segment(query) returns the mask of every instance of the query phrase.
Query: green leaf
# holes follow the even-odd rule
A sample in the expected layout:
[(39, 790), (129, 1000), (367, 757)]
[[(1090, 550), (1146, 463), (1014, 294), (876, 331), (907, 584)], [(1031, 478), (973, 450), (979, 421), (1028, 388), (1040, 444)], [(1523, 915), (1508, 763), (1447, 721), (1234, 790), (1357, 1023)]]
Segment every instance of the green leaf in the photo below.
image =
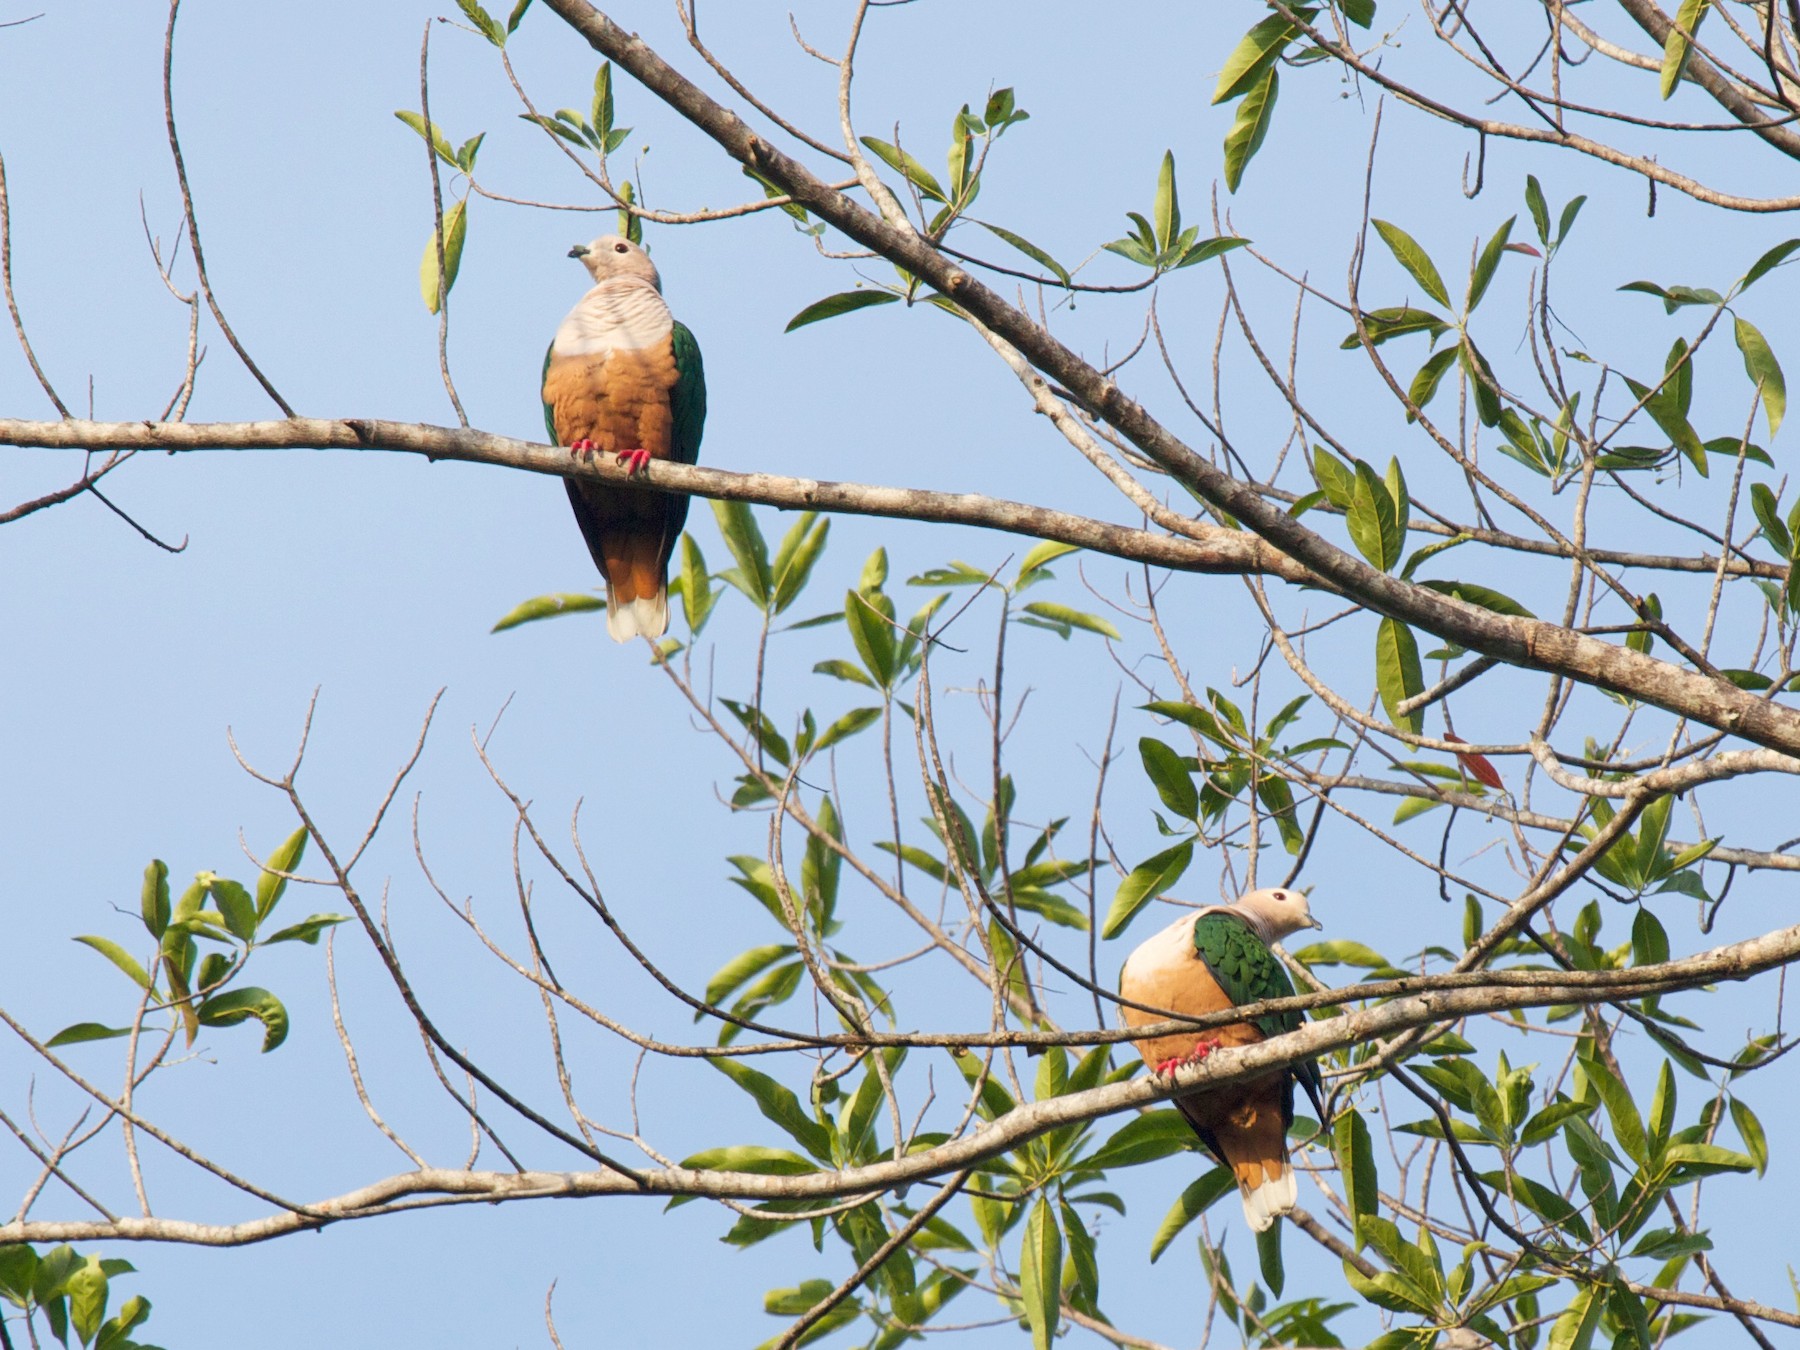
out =
[(90, 1255), (84, 1264), (69, 1275), (64, 1286), (68, 1299), (68, 1310), (70, 1322), (81, 1344), (86, 1347), (93, 1341), (104, 1319), (108, 1292), (108, 1280), (99, 1258)]
[[(121, 1037), (131, 1034), (131, 1028), (114, 1028), (91, 1022), (83, 1022), (71, 1025), (58, 1032), (45, 1043), (49, 1048)], [(8, 1250), (0, 1247), (0, 1252)]]
[(1399, 562), (1404, 546), (1404, 522), (1400, 519), (1394, 494), (1365, 461), (1357, 460), (1352, 500), (1347, 516), (1347, 523), (1353, 542), (1372, 565), (1385, 572), (1390, 571)]
[(1456, 360), (1459, 351), (1456, 347), (1448, 346), (1430, 356), (1414, 376), (1408, 391), (1408, 401), (1412, 405), (1407, 414), (1407, 421), (1416, 420), (1416, 411), (1425, 408), (1435, 396), (1444, 375)]
[(266, 989), (255, 987), (245, 987), (216, 995), (203, 1001), (197, 1010), (197, 1019), (201, 1025), (224, 1027), (232, 1026), (253, 1018), (262, 1024), (264, 1029), (263, 1054), (272, 1051), (286, 1039), (289, 1029), (288, 1013), (280, 1000)]
[(1285, 1279), (1281, 1250), (1281, 1235), (1285, 1225), (1277, 1223), (1255, 1235), (1259, 1259), (1259, 1267), (1265, 1283), (1274, 1297), (1279, 1298), (1283, 1292)]
[(1072, 285), (1072, 278), (1068, 271), (1049, 254), (1017, 234), (986, 222), (975, 222), (1014, 248), (1032, 259), (1051, 272), (1065, 287)]
[(428, 142), (445, 165), (451, 168), (459, 168), (453, 151), (447, 138), (434, 121), (428, 135), (424, 120), (419, 113), (408, 110), (396, 110), (394, 115)]
[(1034, 602), (1023, 606), (1023, 612), (1042, 621), (1040, 625), (1059, 632), (1065, 638), (1069, 636), (1068, 630), (1077, 629), (1091, 632), (1116, 640), (1121, 640), (1121, 634), (1111, 622), (1102, 617), (1074, 609), (1066, 605), (1050, 602)]
[(512, 34), (517, 28), (527, 10), (531, 4), (531, 0), (518, 0), (507, 19), (506, 30), (508, 35)]
[(788, 608), (803, 590), (826, 543), (831, 523), (829, 519), (821, 520), (817, 512), (804, 512), (786, 534), (778, 550), (773, 564), (774, 594), (774, 613), (779, 614)]
[(880, 688), (892, 688), (901, 673), (897, 660), (897, 640), (893, 623), (892, 603), (885, 594), (878, 592), (866, 595), (858, 591), (848, 591), (845, 599), (844, 614), (846, 625), (858, 654), (869, 674)]
[(1152, 899), (1174, 885), (1190, 864), (1194, 849), (1194, 841), (1189, 839), (1161, 852), (1133, 868), (1117, 891), (1102, 926), (1101, 937), (1111, 939), (1121, 934), (1142, 907)]
[(1748, 1105), (1735, 1097), (1730, 1098), (1730, 1110), (1732, 1118), (1744, 1143), (1747, 1154), (1753, 1160), (1758, 1176), (1766, 1174), (1769, 1158), (1769, 1152), (1766, 1135), (1758, 1118)]
[(1359, 1251), (1367, 1240), (1362, 1226), (1366, 1217), (1378, 1213), (1378, 1180), (1374, 1162), (1370, 1132), (1360, 1113), (1353, 1107), (1344, 1107), (1333, 1124), (1334, 1150), (1344, 1181), (1344, 1186), (1354, 1219), (1354, 1240)]
[(1199, 241), (1189, 246), (1173, 266), (1173, 270), (1210, 260), (1232, 250), (1248, 245), (1251, 241), (1247, 238), (1238, 236), (1214, 236)]
[[(1230, 54), (1220, 72), (1211, 101), (1215, 105), (1247, 94), (1262, 81), (1266, 72), (1272, 71), (1273, 63), (1298, 30), (1287, 17), (1273, 15), (1258, 23), (1249, 30)], [(1292, 10), (1296, 17), (1308, 23), (1317, 14), (1317, 8), (1303, 7)]]
[(239, 883), (223, 878), (215, 878), (209, 889), (211, 897), (222, 915), (226, 929), (235, 937), (247, 942), (254, 937), (257, 920), (256, 906), (248, 891)]
[(873, 137), (860, 137), (862, 144), (915, 186), (926, 199), (946, 204), (949, 200), (943, 188), (929, 171), (910, 154), (889, 143)]
[(1535, 617), (1532, 612), (1508, 596), (1491, 588), (1475, 583), (1456, 580), (1425, 580), (1418, 583), (1423, 587), (1500, 614), (1528, 618)]
[(1082, 1160), (1082, 1169), (1102, 1169), (1133, 1166), (1192, 1150), (1197, 1142), (1191, 1128), (1178, 1109), (1165, 1108), (1150, 1110), (1129, 1120), (1092, 1154)]
[(709, 1063), (750, 1095), (764, 1116), (784, 1130), (813, 1156), (823, 1162), (831, 1161), (831, 1135), (806, 1113), (793, 1092), (767, 1075), (733, 1059), (710, 1059)]
[(1528, 175), (1526, 181), (1525, 198), (1540, 242), (1546, 249), (1550, 247), (1548, 208), (1539, 181), (1532, 175)]
[(259, 921), (266, 918), (283, 896), (288, 883), (287, 877), (276, 873), (293, 873), (303, 857), (308, 838), (306, 826), (300, 826), (268, 856), (258, 879), (255, 900), (255, 913)]
[(1181, 233), (1179, 202), (1175, 178), (1175, 163), (1171, 151), (1166, 150), (1160, 166), (1152, 214), (1157, 244), (1160, 250), (1168, 250)]
[(773, 594), (773, 583), (766, 543), (749, 506), (745, 503), (714, 500), (711, 504), (721, 535), (738, 566), (721, 576), (748, 597), (759, 609), (768, 610)]
[(1602, 1287), (1595, 1285), (1580, 1286), (1569, 1306), (1553, 1324), (1548, 1340), (1548, 1350), (1590, 1350), (1605, 1304)]
[(1172, 812), (1183, 819), (1194, 820), (1199, 811), (1199, 795), (1192, 778), (1192, 771), (1181, 755), (1166, 744), (1152, 737), (1142, 737), (1138, 746), (1143, 766), (1163, 803)]
[(1450, 306), (1447, 290), (1437, 268), (1425, 250), (1404, 230), (1390, 222), (1376, 219), (1372, 223), (1397, 260), (1419, 284), (1428, 296), (1446, 308)]
[(1313, 476), (1331, 504), (1343, 510), (1348, 510), (1354, 498), (1356, 480), (1354, 472), (1322, 445), (1313, 448)]
[(881, 709), (876, 707), (866, 707), (851, 710), (831, 723), (812, 744), (811, 753), (818, 753), (881, 720)]
[[(456, 202), (445, 214), (443, 225), (443, 284), (446, 293), (453, 287), (458, 273), (466, 235), (466, 198)], [(436, 314), (440, 311), (438, 236), (435, 226), (425, 246), (420, 268), (421, 295), (430, 313)]]
[(1748, 1155), (1714, 1145), (1702, 1143), (1676, 1143), (1665, 1151), (1664, 1162), (1680, 1168), (1686, 1173), (1683, 1179), (1720, 1172), (1746, 1172), (1757, 1170), (1756, 1161)]
[(1348, 940), (1329, 940), (1310, 944), (1292, 953), (1295, 959), (1310, 969), (1315, 966), (1340, 964), (1369, 969), (1389, 968), (1391, 964), (1385, 957), (1364, 944)]
[(1555, 246), (1561, 247), (1587, 199), (1585, 195), (1579, 195), (1567, 202), (1560, 216)]
[(151, 985), (150, 977), (139, 963), (119, 944), (107, 938), (89, 935), (78, 937), (74, 940), (87, 946), (102, 954), (142, 989), (149, 989)]
[(1408, 626), (1385, 616), (1378, 626), (1376, 649), (1376, 681), (1381, 700), (1394, 727), (1417, 735), (1423, 727), (1422, 711), (1416, 709), (1403, 715), (1397, 710), (1404, 701), (1423, 692), (1424, 686), (1418, 650), (1414, 636)]
[(1734, 319), (1736, 342), (1742, 354), (1747, 375), (1760, 388), (1771, 439), (1776, 434), (1785, 414), (1785, 380), (1780, 366), (1762, 333), (1747, 320), (1740, 317)]
[(684, 533), (681, 542), (681, 568), (678, 594), (691, 637), (696, 637), (704, 627), (717, 602), (719, 591), (712, 587), (703, 552), (691, 533)]
[(557, 593), (538, 596), (521, 603), (496, 622), (489, 631), (496, 633), (535, 621), (580, 612), (605, 609), (605, 600), (589, 593)]
[(1262, 145), (1271, 122), (1279, 91), (1279, 76), (1271, 65), (1257, 83), (1250, 88), (1239, 105), (1234, 122), (1224, 141), (1224, 172), (1228, 191), (1235, 194), (1248, 164)]
[(1623, 377), (1634, 397), (1642, 402), (1644, 409), (1656, 424), (1670, 439), (1677, 449), (1683, 453), (1703, 476), (1707, 473), (1703, 448), (1687, 417), (1680, 411), (1671, 387), (1673, 382), (1667, 382), (1653, 393), (1649, 388), (1627, 377)]
[(141, 898), (141, 913), (144, 924), (152, 937), (160, 939), (170, 920), (171, 915), (167, 865), (161, 859), (154, 859), (145, 869)]
[(1671, 97), (1685, 70), (1691, 51), (1692, 41), (1710, 5), (1710, 0), (1683, 0), (1666, 37), (1659, 84), (1660, 97), (1665, 101)]
[(1031, 1330), (1034, 1350), (1049, 1350), (1058, 1325), (1060, 1310), (1060, 1281), (1063, 1262), (1061, 1235), (1047, 1198), (1040, 1195), (1027, 1221), (1019, 1259), (1019, 1283), (1026, 1318)]
[(1800, 238), (1787, 240), (1765, 252), (1738, 283), (1736, 290), (1740, 293), (1748, 288), (1774, 268), (1786, 262), (1789, 257), (1800, 249)]
[(1235, 1180), (1230, 1170), (1223, 1167), (1215, 1167), (1185, 1188), (1163, 1220), (1152, 1240), (1149, 1257), (1152, 1264), (1181, 1232), (1220, 1198), (1236, 1190)]
[(1472, 271), (1468, 307), (1471, 312), (1479, 303), (1489, 285), (1508, 242), (1511, 229), (1516, 220), (1516, 216), (1507, 218), (1484, 248)]
[(1778, 554), (1785, 559), (1791, 556), (1794, 550), (1793, 540), (1780, 515), (1778, 500), (1772, 490), (1764, 483), (1752, 483), (1750, 491), (1752, 508), (1765, 537)]
[(316, 945), (318, 938), (326, 929), (348, 921), (350, 916), (326, 913), (312, 915), (298, 923), (281, 929), (269, 937), (262, 939), (260, 944), (265, 946), (288, 941), (298, 941), (311, 945)]
[[(1393, 338), (1421, 332), (1430, 334), (1433, 339), (1449, 331), (1450, 327), (1440, 316), (1432, 312), (1407, 306), (1398, 306), (1363, 312), (1363, 326), (1371, 345), (1378, 346)], [(1353, 331), (1340, 344), (1340, 350), (1353, 350), (1361, 345), (1361, 337)]]
[(783, 331), (790, 332), (813, 323), (869, 307), (896, 302), (900, 297), (894, 293), (882, 290), (857, 290), (831, 295), (806, 307), (790, 320)]
[(1057, 541), (1043, 541), (1032, 547), (1021, 562), (1012, 588), (1015, 593), (1051, 575), (1046, 569), (1050, 562), (1079, 550), (1078, 546)]

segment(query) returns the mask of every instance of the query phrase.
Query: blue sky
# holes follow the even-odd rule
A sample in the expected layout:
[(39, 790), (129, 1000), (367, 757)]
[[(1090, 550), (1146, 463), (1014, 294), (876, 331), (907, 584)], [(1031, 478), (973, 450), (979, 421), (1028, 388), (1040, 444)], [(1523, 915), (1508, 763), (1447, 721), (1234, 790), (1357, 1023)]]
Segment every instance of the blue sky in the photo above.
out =
[[(9, 929), (5, 1004), (38, 1030), (129, 1016), (121, 981), (71, 935), (126, 932), (146, 860), (240, 876), (293, 826), (284, 802), (234, 763), (226, 731), (258, 768), (286, 765), (314, 689), (320, 695), (302, 787), (328, 833), (358, 836), (437, 690), (447, 690), (421, 766), (361, 873), (366, 894), (387, 894), (401, 953), (455, 1040), (554, 1102), (535, 997), (489, 961), (423, 884), (407, 833), (414, 788), (423, 843), (441, 884), (513, 934), (508, 811), (469, 746), (505, 707), (491, 754), (553, 836), (585, 799), (584, 838), (621, 920), (691, 986), (744, 946), (778, 936), (726, 879), (725, 854), (761, 852), (765, 821), (723, 811), (731, 765), (643, 660), (579, 617), (491, 637), (491, 622), (524, 597), (596, 584), (559, 485), (535, 477), (396, 456), (246, 451), (139, 460), (112, 480), (114, 500), (183, 554), (159, 552), (91, 499), (40, 514), (1, 531), (0, 892)], [(431, 9), (328, 2), (281, 14), (191, 0), (178, 29), (176, 103), (213, 283), (237, 333), (300, 412), (450, 423), (416, 271), (431, 214), (420, 143), (391, 113), (416, 105), (418, 38)], [(782, 1325), (759, 1311), (762, 1289), (838, 1272), (796, 1234), (741, 1254), (717, 1245), (722, 1210), (613, 1201), (406, 1216), (240, 1251), (131, 1250), (157, 1311), (145, 1334), (168, 1347), (206, 1345), (247, 1320), (265, 1344), (541, 1343), (541, 1301), (552, 1280), (566, 1344), (752, 1344)], [(933, 310), (889, 308), (782, 335), (794, 312), (855, 280), (769, 213), (740, 222), (648, 233), (671, 305), (705, 346), (711, 408), (702, 459), (720, 467), (999, 493), (1130, 521), (1129, 513), (1049, 429), (976, 337)], [(1146, 210), (1163, 149), (1175, 151), (1189, 220), (1203, 219), (1230, 113), (1207, 106), (1213, 75), (1256, 7), (1091, 6), (939, 3), (876, 12), (858, 71), (861, 130), (903, 136), (934, 167), (956, 107), (1010, 84), (1031, 116), (994, 151), (980, 211), (1071, 263), (1124, 231), (1124, 209)], [(0, 36), (0, 140), (12, 197), (15, 286), (38, 355), (66, 398), (102, 419), (155, 416), (180, 378), (185, 315), (153, 273), (138, 214), (166, 241), (180, 221), (160, 107), (161, 14), (71, 0)], [(1491, 144), (1482, 196), (1460, 194), (1466, 138), (1390, 104), (1374, 176), (1374, 213), (1405, 224), (1456, 274), (1475, 239), (1518, 211), (1526, 171), (1554, 203), (1591, 194), (1561, 274), (1571, 339), (1654, 371), (1676, 331), (1648, 298), (1613, 294), (1636, 276), (1721, 287), (1788, 231), (1767, 219), (1719, 219), (1666, 192), (1648, 219), (1642, 183), (1575, 159)], [(258, 958), (295, 1015), (292, 1040), (265, 1059), (248, 1030), (211, 1033), (145, 1105), (158, 1121), (288, 1195), (322, 1197), (407, 1165), (363, 1120), (330, 1029), (319, 950), (293, 947)], [(613, 215), (543, 213), (477, 200), (452, 309), (451, 356), (474, 425), (535, 440), (542, 344), (586, 282), (566, 248), (612, 227)], [(1373, 104), (1321, 69), (1286, 80), (1277, 125), (1230, 209), (1236, 229), (1338, 288), (1355, 238)], [(1095, 639), (1020, 632), (1010, 680), (1032, 691), (1011, 749), (1025, 820), (1084, 815), (1118, 670)], [(484, 130), (483, 185), (517, 196), (592, 205), (592, 190), (522, 121), (488, 44), (442, 24), (433, 28), (433, 114), (455, 143)], [(1105, 1222), (1106, 1305), (1125, 1328), (1179, 1343), (1197, 1338), (1198, 1264), (1190, 1241), (1146, 1268), (1147, 1237), (1197, 1161), (1181, 1156), (1121, 1177), (1131, 1216)], [(1459, 931), (1430, 877), (1338, 827), (1308, 880), (1327, 930), (1400, 956)], [(367, 948), (346, 931), (337, 953), (349, 1018), (381, 1108), (436, 1161), (460, 1162), (468, 1145)], [(1301, 377), (1370, 461), (1403, 452), (1418, 495), (1452, 490), (1337, 338), (1340, 321), (1308, 314)], [(802, 123), (831, 138), (831, 74), (796, 49), (776, 8), (702, 6), (714, 48)], [(615, 95), (654, 206), (726, 205), (755, 190), (704, 141), (621, 77)], [(991, 569), (1026, 545), (944, 528), (840, 519), (802, 615), (827, 608), (882, 545), (900, 579), (954, 556)], [(708, 1069), (650, 1062), (640, 1085), (645, 1132), (675, 1157), (711, 1143), (766, 1141), (769, 1128)], [(640, 1028), (676, 1040), (695, 1031), (537, 869), (541, 914), (560, 964)], [(1253, 613), (1232, 578), (1173, 579), (1162, 604), (1195, 683), (1222, 686), (1254, 660)], [(587, 106), (596, 60), (549, 12), (533, 9), (510, 50), (540, 107)], [(955, 630), (967, 653), (942, 672), (946, 737), (977, 784), (984, 765), (971, 689), (990, 660), (994, 610), (982, 605)], [(1222, 288), (1210, 265), (1165, 283), (1159, 305), (1178, 366), (1203, 389)], [(843, 711), (852, 692), (805, 674), (846, 644), (831, 628), (782, 640), (772, 669), (780, 707)], [(1108, 827), (1127, 866), (1160, 847), (1131, 745), (1152, 727), (1127, 711)], [(194, 421), (276, 416), (209, 324)], [(1670, 905), (1678, 951), (1783, 923), (1784, 882), (1746, 878), (1711, 938)], [(1240, 352), (1227, 355), (1228, 425), (1240, 444), (1276, 445), (1289, 425)], [(570, 1032), (571, 1059), (595, 1109), (622, 1121), (632, 1057), (616, 1041)], [(1058, 331), (1095, 357), (1136, 342), (1142, 306), (1092, 299), (1057, 317)], [(157, 1212), (235, 1221), (248, 1203), (152, 1159)], [(1507, 739), (1540, 686), (1521, 677), (1457, 704), (1464, 737)], [(1042, 596), (1097, 609), (1141, 580), (1112, 560), (1066, 560)], [(1783, 1253), (1753, 1239), (1721, 1241), (1721, 1267), (1744, 1294), (1783, 1302)], [(718, 693), (748, 689), (746, 607), (729, 601), (714, 625)], [(866, 895), (846, 895), (861, 960), (898, 955), (910, 940)], [(65, 481), (69, 457), (11, 450), (0, 478), (11, 501)], [(1724, 1037), (1769, 1023), (1769, 999), (1720, 990), (1695, 1011)], [(615, 15), (693, 75), (669, 6), (637, 4)], [(51, 416), (16, 349), (0, 343), (0, 410)], [(1745, 1218), (1792, 1173), (1779, 1157), (1766, 1180), (1716, 1182), (1715, 1213)], [(1511, 258), (1494, 346), (1517, 361), (1526, 261)], [(1242, 267), (1267, 333), (1284, 342), (1292, 290)], [(1168, 378), (1144, 356), (1121, 377), (1180, 431)], [(1290, 1285), (1337, 1293), (1340, 1276), (1289, 1236)], [(843, 761), (853, 826), (879, 809), (867, 757)], [(1792, 283), (1776, 277), (1756, 314), (1774, 341), (1792, 332)], [(1780, 801), (1732, 804), (1749, 842), (1779, 840)], [(1316, 640), (1366, 696), (1366, 637)], [(1736, 430), (1744, 402), (1721, 352), (1714, 435)], [(920, 978), (902, 1008), (924, 1025), (959, 998)], [(1793, 1092), (1779, 1069), (1750, 1094), (1765, 1121), (1780, 1122)], [(34, 1066), (12, 1045), (0, 1051), (0, 1096), (16, 1102)], [(798, 5), (801, 30), (835, 48), (840, 6)], [(121, 1164), (95, 1144), (84, 1176), (127, 1195)], [(63, 1129), (72, 1099), (37, 1073), (47, 1129)], [(1399, 302), (1404, 274), (1373, 256), (1368, 291)], [(725, 556), (703, 504), (690, 518), (715, 568)], [(27, 1160), (0, 1148), (0, 1195), (18, 1190)], [(1155, 680), (1134, 626), (1119, 661)], [(109, 1046), (70, 1057), (109, 1082)], [(1426, 61), (1427, 34), (1400, 29), (1404, 57)], [(1707, 167), (1751, 182), (1723, 144)], [(1183, 890), (1209, 899), (1216, 879), (1198, 865)], [(1135, 280), (1122, 260), (1100, 259), (1094, 277)], [(1255, 1262), (1232, 1214), (1234, 1264)], [(1280, 670), (1266, 698), (1284, 701), (1297, 686)], [(1529, 590), (1561, 569), (1506, 581)], [(970, 1294), (959, 1318), (992, 1315)], [(1435, 824), (1406, 838), (1434, 850)]]

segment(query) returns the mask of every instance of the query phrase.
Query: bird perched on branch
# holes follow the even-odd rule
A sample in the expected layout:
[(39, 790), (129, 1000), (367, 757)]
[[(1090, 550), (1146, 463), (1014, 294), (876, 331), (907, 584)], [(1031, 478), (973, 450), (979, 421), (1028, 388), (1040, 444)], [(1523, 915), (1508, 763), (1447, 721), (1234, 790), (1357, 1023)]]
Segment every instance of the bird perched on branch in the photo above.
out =
[[(652, 459), (695, 464), (707, 406), (701, 353), (691, 331), (674, 319), (662, 296), (660, 274), (642, 247), (622, 237), (607, 235), (569, 250), (587, 268), (595, 283), (563, 320), (546, 355), (541, 392), (549, 437), (579, 458), (612, 452), (635, 475)], [(564, 481), (581, 532), (607, 585), (608, 632), (615, 641), (660, 637), (667, 628), (667, 565), (686, 518), (688, 497), (636, 487), (569, 478)]]
[[(1233, 904), (1190, 911), (1134, 949), (1121, 972), (1120, 993), (1132, 1002), (1182, 1015), (1198, 1015), (1294, 994), (1293, 983), (1269, 945), (1297, 931), (1320, 928), (1303, 893), (1289, 889), (1263, 889), (1246, 894)], [(1260, 1234), (1296, 1206), (1297, 1189), (1285, 1138), (1293, 1117), (1295, 1079), (1301, 1081), (1323, 1119), (1317, 1066), (1310, 1061), (1254, 1079), (1184, 1094), (1173, 1099), (1208, 1151), (1235, 1175), (1249, 1225)], [(1186, 1063), (1201, 1061), (1216, 1048), (1247, 1046), (1298, 1028), (1303, 1015), (1296, 1011), (1200, 1031), (1185, 1031), (1134, 1042), (1145, 1063), (1157, 1074), (1170, 1074)], [(1126, 1025), (1139, 1028), (1168, 1018), (1126, 1006), (1121, 1010)]]

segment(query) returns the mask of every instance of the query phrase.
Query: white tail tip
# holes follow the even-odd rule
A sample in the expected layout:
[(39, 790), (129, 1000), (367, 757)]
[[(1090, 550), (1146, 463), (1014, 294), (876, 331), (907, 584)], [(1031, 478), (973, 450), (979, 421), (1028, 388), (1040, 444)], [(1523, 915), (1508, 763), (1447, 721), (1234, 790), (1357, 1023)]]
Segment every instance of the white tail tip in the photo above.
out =
[(614, 603), (609, 595), (607, 622), (609, 636), (616, 642), (625, 643), (638, 636), (654, 639), (660, 638), (667, 629), (668, 611), (666, 591), (659, 589), (653, 596), (643, 597), (624, 603)]
[(1297, 1181), (1293, 1167), (1285, 1165), (1280, 1176), (1266, 1180), (1254, 1189), (1242, 1193), (1242, 1201), (1246, 1218), (1253, 1231), (1260, 1233), (1267, 1231), (1277, 1218), (1290, 1213), (1297, 1205)]

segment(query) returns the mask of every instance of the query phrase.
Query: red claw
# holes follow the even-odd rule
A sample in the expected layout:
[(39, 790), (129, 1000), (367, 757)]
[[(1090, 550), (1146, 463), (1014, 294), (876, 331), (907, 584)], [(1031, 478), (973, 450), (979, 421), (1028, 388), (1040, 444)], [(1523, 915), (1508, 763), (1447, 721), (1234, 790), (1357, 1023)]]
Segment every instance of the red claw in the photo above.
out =
[(651, 454), (647, 449), (638, 448), (618, 450), (618, 463), (625, 468), (628, 474), (635, 475), (643, 471), (652, 458)]
[(1218, 1043), (1211, 1039), (1198, 1040), (1188, 1055), (1184, 1057), (1173, 1057), (1159, 1062), (1153, 1069), (1153, 1075), (1172, 1078), (1179, 1069), (1189, 1064), (1202, 1062), (1218, 1047)]
[(570, 447), (571, 457), (591, 457), (599, 447), (591, 440), (584, 437), (573, 442)]

